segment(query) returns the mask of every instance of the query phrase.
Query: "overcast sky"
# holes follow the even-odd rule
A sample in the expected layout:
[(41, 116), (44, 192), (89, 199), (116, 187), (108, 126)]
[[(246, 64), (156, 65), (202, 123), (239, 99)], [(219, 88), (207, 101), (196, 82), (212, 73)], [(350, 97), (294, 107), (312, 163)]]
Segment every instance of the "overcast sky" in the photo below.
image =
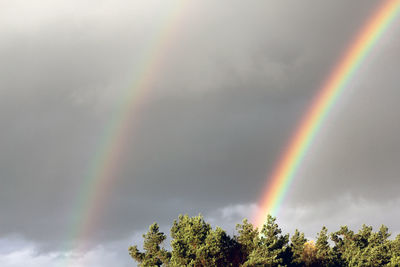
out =
[[(221, 225), (232, 235), (233, 226), (255, 210), (268, 176), (298, 121), (350, 42), (381, 1), (319, 1), (315, 0), (243, 1), (189, 1), (185, 4), (170, 0), (123, 1), (55, 0), (0, 0), (0, 266), (61, 266), (67, 262), (72, 266), (136, 266), (127, 253), (128, 246), (140, 242), (141, 234), (156, 220), (167, 233), (173, 219), (183, 212), (192, 215), (201, 213), (214, 225)], [(400, 136), (399, 110), (400, 28), (392, 25), (354, 76), (328, 116), (294, 179), (278, 215), (278, 222), (285, 232), (293, 232), (296, 226), (312, 239), (324, 224), (332, 232), (345, 224), (357, 229), (363, 223), (378, 226), (385, 223), (395, 235), (400, 232), (399, 204)], [(169, 41), (156, 46), (165, 56), (139, 108), (130, 117), (128, 138), (99, 216), (87, 240), (90, 245), (83, 255), (65, 249), (70, 241), (71, 219), (80, 210), (75, 204), (86, 174), (101, 144), (101, 138), (114, 115), (119, 103), (139, 77), (143, 56), (164, 27), (163, 22), (177, 6), (181, 21), (172, 25)], [(400, 24), (399, 16), (393, 23)]]

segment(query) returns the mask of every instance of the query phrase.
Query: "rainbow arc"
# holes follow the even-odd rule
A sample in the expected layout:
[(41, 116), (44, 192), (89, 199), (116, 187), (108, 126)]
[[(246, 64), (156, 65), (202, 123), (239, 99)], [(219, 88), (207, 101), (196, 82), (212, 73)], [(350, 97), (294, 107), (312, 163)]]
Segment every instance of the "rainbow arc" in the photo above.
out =
[(306, 153), (330, 111), (360, 66), (365, 60), (377, 42), (393, 22), (400, 10), (400, 0), (385, 0), (368, 20), (344, 54), (320, 90), (301, 121), (299, 126), (290, 140), (287, 147), (269, 179), (266, 187), (259, 204), (260, 207), (253, 221), (257, 227), (261, 227), (269, 214), (275, 216)]
[[(80, 190), (73, 206), (70, 225), (66, 237), (66, 250), (69, 250), (70, 243), (75, 243), (74, 250), (85, 250), (87, 241), (96, 229), (109, 196), (109, 191), (113, 189), (113, 183), (115, 183), (116, 173), (118, 169), (124, 149), (131, 138), (134, 119), (138, 114), (154, 84), (154, 82), (164, 65), (171, 47), (176, 40), (176, 36), (183, 22), (184, 17), (188, 14), (188, 5), (191, 1), (181, 0), (177, 0), (170, 4), (170, 8), (151, 41), (148, 45), (142, 56), (142, 60), (138, 62), (138, 70), (133, 75), (134, 79), (131, 85), (121, 97), (116, 109), (110, 121), (105, 125), (103, 133), (86, 174), (83, 178)], [(66, 262), (66, 265), (73, 264), (70, 262)]]

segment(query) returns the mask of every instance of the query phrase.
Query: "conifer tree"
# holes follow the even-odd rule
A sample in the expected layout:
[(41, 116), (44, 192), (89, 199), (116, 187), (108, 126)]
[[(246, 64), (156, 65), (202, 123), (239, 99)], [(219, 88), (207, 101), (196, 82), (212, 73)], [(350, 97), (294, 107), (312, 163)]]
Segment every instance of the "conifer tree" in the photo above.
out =
[(389, 265), (390, 266), (400, 266), (400, 234), (396, 236), (396, 238), (390, 243), (391, 257), (391, 261)]
[(316, 246), (317, 253), (316, 254), (317, 260), (320, 266), (332, 266), (333, 264), (333, 254), (330, 246), (328, 240), (329, 239), (327, 235), (328, 231), (326, 227), (324, 226), (320, 232), (317, 237)]
[(382, 225), (378, 232), (371, 234), (368, 240), (368, 246), (362, 249), (361, 258), (359, 261), (361, 265), (368, 266), (383, 266), (389, 263), (391, 259), (390, 244), (389, 240), (390, 234), (386, 226)]
[(153, 223), (149, 228), (149, 231), (143, 235), (144, 241), (143, 248), (145, 252), (140, 252), (136, 245), (129, 248), (129, 253), (132, 258), (139, 262), (139, 266), (161, 266), (163, 263), (168, 264), (169, 260), (171, 256), (169, 252), (162, 248), (160, 246), (166, 238), (165, 234), (159, 231), (159, 227), (157, 223)]
[(218, 227), (214, 229), (201, 216), (191, 217), (182, 214), (173, 224), (171, 231), (171, 253), (160, 246), (167, 237), (159, 230), (159, 226), (155, 223), (150, 226), (148, 232), (143, 235), (144, 240), (142, 253), (135, 245), (129, 248), (129, 255), (140, 264), (138, 266), (195, 266), (199, 267), (214, 266), (291, 266), (295, 267), (300, 266), (312, 267), (317, 266), (386, 266), (391, 267), (400, 266), (400, 234), (393, 240), (389, 240), (390, 234), (387, 227), (382, 225), (378, 231), (374, 233), (371, 226), (364, 225), (356, 234), (346, 226), (342, 226), (339, 231), (329, 234), (335, 246), (331, 247), (328, 238), (328, 231), (325, 226), (318, 234), (316, 242), (308, 241), (300, 231), (296, 230), (289, 244), (289, 234), (283, 234), (276, 222), (276, 218), (268, 216), (266, 224), (262, 228), (260, 232), (250, 223), (246, 220), (236, 226), (238, 236), (231, 237), (222, 229)]
[(173, 238), (171, 242), (172, 252), (171, 263), (175, 266), (193, 266), (197, 264), (201, 264), (200, 260), (197, 256), (198, 254), (197, 250), (204, 244), (207, 237), (211, 230), (210, 224), (206, 223), (201, 215), (191, 218), (185, 214), (184, 216), (180, 215), (178, 221), (175, 220), (171, 229), (171, 237)]
[(281, 235), (282, 231), (276, 223), (276, 218), (268, 215), (266, 224), (264, 224), (261, 231), (261, 235), (258, 237), (256, 249), (251, 252), (247, 260), (244, 264), (244, 266), (271, 266), (286, 265), (291, 262), (291, 252), (288, 243), (289, 239), (289, 235)]
[(235, 261), (235, 257), (238, 251), (239, 253), (238, 246), (236, 241), (227, 235), (225, 231), (218, 227), (214, 230), (211, 230), (205, 240), (205, 243), (200, 246), (197, 250), (196, 255), (197, 260), (195, 266), (231, 266)]
[(300, 233), (298, 229), (296, 229), (294, 234), (291, 239), (291, 242), (290, 247), (293, 254), (291, 266), (301, 266), (303, 262), (303, 253), (305, 245), (306, 241), (308, 240), (304, 237), (304, 233)]
[(243, 224), (238, 224), (236, 225), (236, 229), (238, 232), (238, 236), (236, 236), (236, 239), (240, 246), (240, 262), (242, 263), (247, 261), (250, 254), (256, 249), (258, 240), (259, 233), (257, 229), (250, 223), (249, 223), (247, 219), (244, 219), (242, 223)]
[(390, 242), (391, 258), (390, 262), (389, 262), (388, 266), (393, 267), (397, 266), (396, 267), (400, 266), (400, 234), (396, 236), (396, 238), (392, 241)]
[(351, 262), (359, 252), (353, 241), (354, 237), (354, 231), (349, 230), (347, 226), (342, 226), (339, 231), (337, 231), (331, 234), (331, 239), (334, 243), (333, 251), (337, 265), (343, 266), (347, 266), (351, 264), (355, 265)]

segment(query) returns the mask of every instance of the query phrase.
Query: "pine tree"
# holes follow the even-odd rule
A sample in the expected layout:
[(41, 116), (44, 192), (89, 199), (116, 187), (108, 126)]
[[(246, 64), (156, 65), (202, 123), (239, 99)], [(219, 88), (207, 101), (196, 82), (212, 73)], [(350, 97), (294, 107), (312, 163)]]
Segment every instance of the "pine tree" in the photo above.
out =
[(392, 241), (390, 242), (391, 258), (391, 259), (388, 265), (390, 267), (399, 267), (400, 265), (400, 234), (396, 236), (396, 238)]
[(328, 231), (326, 227), (324, 226), (320, 232), (317, 237), (316, 246), (317, 254), (316, 252), (316, 257), (319, 264), (319, 265), (324, 266), (332, 266), (333, 264), (333, 254), (330, 246), (328, 241), (328, 237), (327, 235)]
[(200, 260), (197, 256), (199, 247), (203, 245), (207, 237), (211, 230), (211, 226), (207, 223), (206, 223), (201, 215), (191, 218), (185, 214), (184, 216), (180, 215), (178, 221), (175, 220), (171, 229), (171, 237), (173, 238), (171, 242), (172, 250), (171, 264), (174, 266), (193, 266), (197, 264), (201, 264)]
[(218, 227), (214, 230), (201, 216), (191, 217), (181, 215), (173, 224), (171, 231), (171, 243), (172, 251), (169, 252), (160, 246), (167, 237), (159, 230), (159, 226), (155, 223), (150, 226), (148, 232), (143, 235), (144, 240), (143, 247), (144, 252), (140, 252), (137, 246), (130, 246), (129, 251), (130, 256), (139, 263), (139, 266), (195, 266), (199, 267), (212, 266), (303, 266), (313, 267), (318, 266), (368, 266), (372, 267), (379, 266), (400, 267), (400, 234), (393, 240), (389, 240), (390, 234), (387, 227), (382, 225), (377, 232), (373, 232), (372, 227), (364, 225), (356, 234), (346, 226), (342, 226), (339, 231), (330, 234), (331, 239), (335, 245), (331, 247), (328, 238), (328, 231), (325, 226), (318, 234), (316, 242), (308, 241), (300, 231), (296, 230), (289, 245), (289, 234), (284, 235), (276, 222), (276, 218), (268, 216), (267, 222), (263, 226), (260, 232), (250, 223), (246, 220), (236, 226), (239, 234), (232, 238), (222, 229)]
[(293, 254), (293, 257), (291, 265), (296, 266), (301, 266), (303, 262), (303, 253), (305, 245), (305, 244), (307, 241), (308, 240), (304, 237), (304, 233), (300, 233), (298, 229), (296, 229), (294, 234), (291, 239), (291, 242), (290, 247)]
[(247, 261), (250, 254), (256, 249), (258, 240), (258, 236), (259, 234), (257, 229), (250, 223), (249, 223), (247, 219), (244, 219), (242, 223), (243, 224), (238, 224), (236, 225), (236, 229), (238, 232), (238, 236), (235, 237), (237, 241), (240, 246), (240, 262), (243, 263)]
[(352, 260), (354, 260), (356, 256), (359, 252), (357, 246), (353, 243), (354, 235), (354, 231), (349, 230), (347, 226), (342, 226), (340, 230), (331, 234), (331, 239), (334, 243), (334, 246), (332, 250), (334, 255), (336, 265), (341, 266), (356, 266)]
[(169, 260), (171, 256), (169, 252), (162, 248), (160, 246), (166, 238), (165, 234), (159, 231), (159, 227), (157, 223), (153, 223), (149, 228), (149, 231), (143, 235), (144, 243), (143, 248), (145, 252), (140, 252), (136, 245), (129, 248), (129, 253), (132, 258), (139, 262), (139, 266), (161, 266), (163, 263), (168, 264)]
[(378, 232), (371, 234), (368, 240), (368, 246), (362, 250), (360, 263), (364, 266), (381, 266), (385, 265), (389, 263), (391, 259), (390, 243), (388, 239), (390, 235), (386, 226), (382, 225)]
[(257, 241), (257, 245), (256, 249), (251, 252), (247, 260), (244, 264), (244, 266), (274, 266), (285, 265), (290, 264), (292, 256), (288, 243), (289, 239), (289, 235), (283, 235), (281, 230), (276, 223), (276, 219), (268, 214), (267, 223), (263, 225), (263, 226)]
[(238, 251), (238, 245), (235, 240), (228, 236), (225, 231), (218, 227), (214, 230), (211, 230), (205, 240), (205, 243), (200, 246), (197, 250), (196, 255), (197, 260), (195, 266), (231, 266), (235, 260), (235, 256)]

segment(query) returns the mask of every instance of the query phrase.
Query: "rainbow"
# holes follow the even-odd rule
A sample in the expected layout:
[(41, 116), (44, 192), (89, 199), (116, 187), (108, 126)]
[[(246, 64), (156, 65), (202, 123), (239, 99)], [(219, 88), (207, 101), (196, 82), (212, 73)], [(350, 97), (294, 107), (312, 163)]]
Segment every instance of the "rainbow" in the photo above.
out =
[(322, 124), (337, 100), (362, 63), (363, 63), (374, 46), (394, 20), (400, 9), (400, 0), (385, 0), (364, 26), (344, 54), (314, 99), (310, 107), (301, 121), (276, 167), (269, 178), (268, 182), (259, 204), (259, 209), (255, 215), (253, 221), (257, 227), (261, 227), (266, 220), (268, 214), (275, 216), (304, 157), (306, 153), (316, 136)]
[(161, 70), (167, 57), (168, 52), (175, 39), (179, 27), (182, 23), (185, 7), (190, 2), (183, 0), (174, 1), (168, 14), (163, 20), (156, 34), (148, 46), (146, 51), (143, 55), (142, 60), (138, 62), (139, 71), (135, 72), (133, 85), (121, 96), (120, 101), (116, 104), (117, 108), (111, 119), (106, 126), (99, 142), (98, 148), (84, 177), (76, 201), (73, 206), (70, 225), (67, 232), (66, 251), (71, 249), (79, 251), (85, 250), (86, 243), (95, 230), (105, 203), (112, 189), (112, 185), (116, 177), (116, 172), (120, 163), (120, 158), (128, 141), (131, 137), (134, 118), (146, 100), (148, 93)]

